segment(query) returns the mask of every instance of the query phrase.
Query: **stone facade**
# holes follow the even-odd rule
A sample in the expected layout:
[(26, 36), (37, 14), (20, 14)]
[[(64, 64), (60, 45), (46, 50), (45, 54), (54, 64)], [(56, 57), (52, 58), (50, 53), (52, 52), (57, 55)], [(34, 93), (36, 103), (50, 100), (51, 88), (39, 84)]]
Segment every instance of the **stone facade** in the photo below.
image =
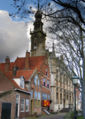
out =
[(63, 61), (61, 61), (63, 60), (52, 56), (53, 57), (49, 58), (50, 73), (51, 77), (51, 99), (52, 101), (50, 109), (54, 112), (56, 112), (62, 110), (64, 108), (72, 108), (73, 106), (73, 93), (74, 89), (70, 76), (70, 74), (68, 74), (69, 72), (66, 68), (66, 67)]

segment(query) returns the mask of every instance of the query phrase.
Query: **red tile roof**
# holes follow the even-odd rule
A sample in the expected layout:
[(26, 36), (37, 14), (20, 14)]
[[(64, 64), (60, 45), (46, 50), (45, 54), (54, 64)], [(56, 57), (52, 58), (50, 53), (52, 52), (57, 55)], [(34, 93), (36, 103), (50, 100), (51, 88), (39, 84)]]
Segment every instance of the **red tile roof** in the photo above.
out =
[(22, 76), (25, 78), (25, 81), (29, 80), (29, 79), (33, 73), (34, 70), (18, 70), (16, 74), (16, 78), (18, 78)]
[(1, 63), (0, 66), (1, 71), (3, 71), (4, 73), (5, 67), (5, 63)]
[[(29, 62), (30, 66), (29, 70), (25, 70), (25, 57), (23, 58), (17, 58), (15, 61), (15, 62), (10, 63), (9, 66), (9, 71), (5, 72), (5, 74), (9, 79), (13, 79), (15, 77), (16, 78), (20, 78), (18, 77), (24, 76), (25, 80), (28, 80), (31, 76), (32, 75), (34, 70), (36, 69), (39, 71), (37, 72), (42, 72), (42, 75), (45, 75), (46, 71), (47, 68), (48, 70), (48, 75), (49, 73), (48, 63), (47, 65), (45, 62), (45, 58), (47, 57), (43, 56), (31, 56), (33, 57), (29, 57)], [(18, 68), (16, 75), (17, 76), (13, 76), (12, 70), (14, 66), (17, 66)], [(0, 68), (2, 71), (3, 73), (5, 71), (5, 67), (6, 63), (0, 63)], [(49, 79), (49, 75), (48, 76), (47, 78)]]
[[(32, 56), (34, 57), (29, 57), (30, 70), (31, 68), (32, 70), (36, 68), (39, 70), (40, 70), (42, 64), (43, 64), (45, 57), (46, 56)], [(12, 70), (14, 66), (16, 66), (20, 69), (24, 69), (25, 67), (25, 58), (17, 58), (15, 61), (15, 62), (10, 63), (9, 68), (9, 70)], [(0, 68), (3, 72), (5, 69), (5, 67), (6, 63), (0, 63)]]

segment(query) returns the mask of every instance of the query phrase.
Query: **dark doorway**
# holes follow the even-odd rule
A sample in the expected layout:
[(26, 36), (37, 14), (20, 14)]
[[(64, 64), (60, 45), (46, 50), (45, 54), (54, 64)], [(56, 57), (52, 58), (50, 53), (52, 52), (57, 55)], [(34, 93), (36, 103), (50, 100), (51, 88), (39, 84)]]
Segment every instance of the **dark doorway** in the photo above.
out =
[(16, 119), (18, 116), (18, 104), (16, 104)]
[(2, 103), (2, 108), (1, 119), (11, 119), (11, 103)]
[(65, 109), (65, 98), (63, 101), (63, 106)]

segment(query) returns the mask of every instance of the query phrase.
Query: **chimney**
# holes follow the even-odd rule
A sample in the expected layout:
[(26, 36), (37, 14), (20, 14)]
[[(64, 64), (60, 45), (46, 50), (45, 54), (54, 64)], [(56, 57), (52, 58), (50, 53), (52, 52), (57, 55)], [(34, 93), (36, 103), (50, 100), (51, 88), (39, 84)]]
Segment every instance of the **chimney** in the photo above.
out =
[(29, 68), (30, 62), (30, 52), (26, 51), (25, 64), (25, 69), (29, 69), (30, 67)]
[(15, 76), (17, 72), (18, 68), (19, 67), (15, 66), (13, 68), (13, 75)]
[(5, 63), (6, 63), (5, 67), (5, 71), (9, 71), (10, 62), (10, 58), (7, 56), (5, 59)]

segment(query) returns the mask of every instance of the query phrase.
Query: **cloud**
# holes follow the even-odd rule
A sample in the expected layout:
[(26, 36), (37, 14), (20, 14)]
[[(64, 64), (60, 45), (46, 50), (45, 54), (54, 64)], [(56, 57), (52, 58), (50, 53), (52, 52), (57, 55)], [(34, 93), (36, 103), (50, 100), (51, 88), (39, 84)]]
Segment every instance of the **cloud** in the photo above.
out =
[(30, 27), (32, 26), (30, 22), (28, 25), (28, 29), (27, 26), (24, 22), (18, 22), (12, 21), (12, 20), (9, 16), (7, 11), (4, 11), (0, 10), (0, 60), (1, 62), (4, 58), (5, 59), (6, 56), (8, 56), (12, 59), (14, 59), (18, 56), (23, 56), (25, 55), (25, 51), (29, 48), (28, 44), (29, 46), (29, 34), (27, 38), (27, 29), (30, 30), (29, 26)]
[[(31, 16), (33, 20), (33, 21), (32, 21), (28, 23), (20, 22), (13, 21), (9, 16), (8, 12), (6, 11), (4, 11), (0, 10), (0, 62), (3, 61), (4, 61), (5, 57), (8, 56), (9, 56), (11, 60), (15, 60), (17, 56), (20, 57), (26, 56), (25, 55), (26, 50), (30, 51), (31, 42), (30, 37), (30, 31), (33, 31), (33, 26), (34, 17)], [(47, 28), (49, 26), (49, 22), (48, 24), (45, 20), (43, 20), (44, 26), (44, 31), (45, 31), (47, 35), (46, 40), (47, 38), (46, 42), (46, 46), (49, 50), (49, 46), (53, 47), (52, 46), (52, 43), (53, 41), (50, 35), (47, 31), (48, 31)]]

